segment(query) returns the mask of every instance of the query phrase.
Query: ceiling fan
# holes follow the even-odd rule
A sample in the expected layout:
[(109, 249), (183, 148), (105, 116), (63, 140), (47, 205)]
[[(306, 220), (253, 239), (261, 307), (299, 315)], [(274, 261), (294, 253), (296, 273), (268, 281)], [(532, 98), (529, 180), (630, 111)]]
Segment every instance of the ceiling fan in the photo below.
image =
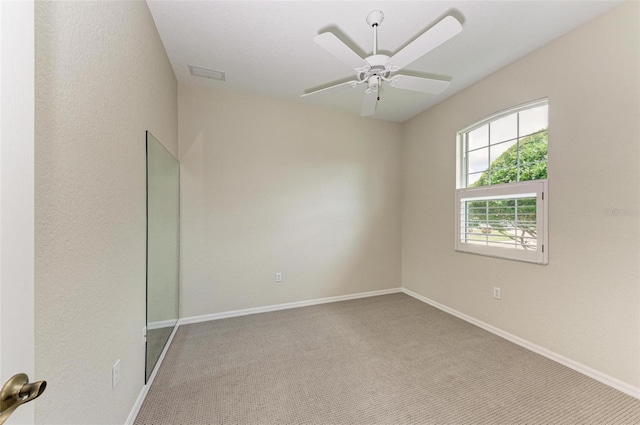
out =
[(449, 81), (398, 74), (393, 74), (415, 61), (462, 31), (462, 27), (459, 21), (452, 16), (447, 16), (391, 57), (377, 53), (377, 30), (384, 17), (383, 13), (377, 9), (368, 14), (366, 21), (373, 29), (373, 55), (362, 58), (331, 32), (326, 32), (314, 37), (315, 43), (356, 71), (356, 80), (350, 81), (307, 93), (300, 97), (304, 97), (330, 93), (356, 87), (367, 82), (368, 86), (365, 91), (360, 116), (366, 116), (374, 114), (379, 96), (380, 87), (384, 81), (392, 87), (421, 92), (439, 94), (449, 86)]

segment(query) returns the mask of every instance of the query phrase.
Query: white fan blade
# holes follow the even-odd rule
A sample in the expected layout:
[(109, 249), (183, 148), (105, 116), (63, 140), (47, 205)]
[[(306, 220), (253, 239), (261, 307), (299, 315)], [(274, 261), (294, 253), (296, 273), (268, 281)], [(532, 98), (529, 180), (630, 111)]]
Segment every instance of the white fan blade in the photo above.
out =
[(326, 32), (314, 37), (314, 41), (321, 47), (351, 68), (358, 70), (370, 67), (368, 63), (332, 33)]
[(462, 27), (459, 21), (451, 16), (447, 16), (431, 28), (425, 32), (390, 58), (387, 63), (393, 72), (403, 68), (423, 56), (430, 51), (434, 49), (462, 31)]
[(397, 88), (421, 92), (437, 94), (442, 93), (450, 84), (448, 81), (426, 78), (404, 75), (396, 75), (391, 78), (390, 86)]
[(376, 109), (377, 102), (378, 96), (378, 90), (367, 89), (365, 92), (360, 115), (363, 116), (369, 116), (374, 114)]
[(359, 84), (356, 80), (347, 82), (332, 86), (304, 94), (301, 96), (302, 98), (313, 95), (323, 95), (329, 93), (342, 91), (349, 88), (354, 88)]

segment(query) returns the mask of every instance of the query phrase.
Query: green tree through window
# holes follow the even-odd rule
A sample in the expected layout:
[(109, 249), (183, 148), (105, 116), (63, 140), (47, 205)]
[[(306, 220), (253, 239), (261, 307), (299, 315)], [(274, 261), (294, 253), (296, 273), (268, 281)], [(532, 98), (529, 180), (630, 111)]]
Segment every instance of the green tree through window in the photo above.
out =
[(548, 129), (543, 129), (538, 132), (523, 138), (520, 143), (512, 146), (504, 152), (490, 164), (489, 170), (485, 171), (477, 181), (469, 185), (469, 187), (476, 187), (522, 181), (545, 179), (547, 178), (547, 165)]

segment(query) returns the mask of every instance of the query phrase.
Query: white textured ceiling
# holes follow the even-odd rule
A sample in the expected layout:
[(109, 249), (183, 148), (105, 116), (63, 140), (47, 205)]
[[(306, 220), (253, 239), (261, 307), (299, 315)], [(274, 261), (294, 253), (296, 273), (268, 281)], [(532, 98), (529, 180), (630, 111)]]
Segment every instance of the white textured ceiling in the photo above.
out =
[[(373, 40), (372, 29), (364, 22), (369, 11), (376, 9), (383, 11), (384, 19), (378, 30), (379, 53), (391, 55), (447, 15), (453, 15), (462, 23), (463, 32), (405, 68), (403, 74), (449, 79), (452, 83), (441, 95), (433, 95), (383, 87), (374, 118), (391, 121), (403, 122), (513, 61), (617, 5), (619, 1), (313, 1), (152, 1), (148, 4), (178, 80), (183, 83), (207, 86), (289, 100), (359, 114), (364, 86), (339, 93), (301, 99), (301, 95), (311, 90), (354, 79), (355, 73), (312, 41), (320, 32), (331, 31), (363, 57), (371, 55)], [(225, 71), (225, 82), (191, 76), (188, 65)]]

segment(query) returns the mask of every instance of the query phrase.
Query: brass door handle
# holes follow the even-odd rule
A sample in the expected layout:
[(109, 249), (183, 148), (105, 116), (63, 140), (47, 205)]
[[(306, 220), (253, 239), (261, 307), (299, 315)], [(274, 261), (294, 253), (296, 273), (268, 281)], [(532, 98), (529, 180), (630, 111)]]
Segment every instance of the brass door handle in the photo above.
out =
[(38, 381), (33, 383), (29, 383), (29, 377), (25, 374), (16, 374), (6, 382), (0, 391), (0, 425), (3, 425), (9, 417), (19, 406), (36, 398), (42, 394), (46, 387), (46, 381)]

